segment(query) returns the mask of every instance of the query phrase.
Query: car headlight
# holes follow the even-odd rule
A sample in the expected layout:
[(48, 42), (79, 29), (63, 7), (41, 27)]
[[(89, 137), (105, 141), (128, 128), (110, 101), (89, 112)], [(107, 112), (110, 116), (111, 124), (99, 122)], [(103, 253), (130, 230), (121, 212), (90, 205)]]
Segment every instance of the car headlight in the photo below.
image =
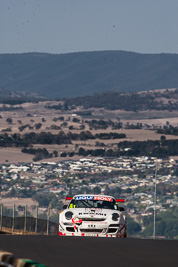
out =
[(66, 219), (68, 220), (72, 219), (73, 213), (71, 211), (67, 211), (65, 214)]
[(119, 214), (117, 213), (113, 213), (112, 216), (112, 220), (114, 221), (118, 221), (119, 217)]

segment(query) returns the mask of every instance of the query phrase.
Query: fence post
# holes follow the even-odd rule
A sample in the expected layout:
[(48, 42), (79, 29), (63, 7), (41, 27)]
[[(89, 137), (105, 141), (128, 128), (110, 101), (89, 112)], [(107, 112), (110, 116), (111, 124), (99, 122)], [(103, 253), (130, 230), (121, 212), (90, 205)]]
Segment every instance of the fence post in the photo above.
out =
[(47, 235), (49, 235), (49, 226), (50, 212), (50, 208), (48, 208), (47, 219)]
[(38, 226), (38, 206), (36, 206), (36, 218), (35, 227), (35, 231), (37, 234)]
[(13, 218), (12, 227), (12, 231), (14, 231), (15, 225), (15, 203), (13, 206)]
[(0, 225), (0, 229), (2, 229), (3, 215), (3, 204), (1, 204), (1, 216)]
[(27, 205), (25, 205), (25, 210), (24, 223), (24, 233), (26, 231), (27, 217)]

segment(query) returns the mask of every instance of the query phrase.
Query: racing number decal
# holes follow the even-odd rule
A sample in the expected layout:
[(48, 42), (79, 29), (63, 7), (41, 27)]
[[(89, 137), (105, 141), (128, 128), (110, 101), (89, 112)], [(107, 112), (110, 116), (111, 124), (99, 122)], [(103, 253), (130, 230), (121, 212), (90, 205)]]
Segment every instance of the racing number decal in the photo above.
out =
[(92, 228), (97, 226), (93, 224), (90, 224), (87, 226)]
[(70, 203), (69, 208), (75, 208), (77, 206), (72, 204), (71, 204)]

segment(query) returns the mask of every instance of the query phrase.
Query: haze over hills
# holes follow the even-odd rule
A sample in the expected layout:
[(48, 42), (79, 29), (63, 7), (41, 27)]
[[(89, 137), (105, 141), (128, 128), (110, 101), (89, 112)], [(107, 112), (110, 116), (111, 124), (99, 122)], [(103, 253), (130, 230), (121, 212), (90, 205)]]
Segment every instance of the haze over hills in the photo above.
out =
[(33, 93), (50, 98), (68, 98), (78, 96), (85, 96), (108, 91), (125, 92), (136, 92), (145, 90), (167, 88), (174, 88), (178, 87), (178, 54), (144, 54), (122, 51), (100, 51), (96, 52), (86, 52), (63, 54), (32, 53), (18, 54), (0, 54), (0, 88), (2, 88), (3, 94), (8, 96), (10, 90), (19, 93), (25, 92), (28, 94)]

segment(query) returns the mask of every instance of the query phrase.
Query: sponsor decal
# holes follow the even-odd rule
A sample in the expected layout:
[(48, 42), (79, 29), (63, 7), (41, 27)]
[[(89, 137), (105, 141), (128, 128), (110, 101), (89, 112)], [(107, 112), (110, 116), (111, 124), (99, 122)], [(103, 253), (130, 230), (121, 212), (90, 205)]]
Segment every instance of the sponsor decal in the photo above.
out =
[(101, 213), (102, 211), (102, 209), (98, 208), (85, 208), (85, 212), (91, 213), (95, 212), (96, 213)]
[(109, 197), (95, 196), (94, 195), (94, 200), (108, 201), (113, 202), (113, 199)]
[(113, 202), (113, 199), (111, 197), (99, 196), (78, 196), (74, 198), (76, 199), (74, 200), (95, 200), (106, 201)]
[(98, 212), (94, 213), (88, 212), (82, 212), (84, 213), (79, 213), (79, 215), (93, 215), (93, 214), (97, 215), (106, 216), (107, 214), (102, 213)]
[(93, 200), (94, 196), (78, 196), (74, 198), (76, 199), (74, 200)]
[(78, 231), (77, 226), (81, 225), (82, 223), (82, 219), (80, 219), (76, 216), (75, 215), (72, 219), (72, 223), (74, 227), (75, 231)]

